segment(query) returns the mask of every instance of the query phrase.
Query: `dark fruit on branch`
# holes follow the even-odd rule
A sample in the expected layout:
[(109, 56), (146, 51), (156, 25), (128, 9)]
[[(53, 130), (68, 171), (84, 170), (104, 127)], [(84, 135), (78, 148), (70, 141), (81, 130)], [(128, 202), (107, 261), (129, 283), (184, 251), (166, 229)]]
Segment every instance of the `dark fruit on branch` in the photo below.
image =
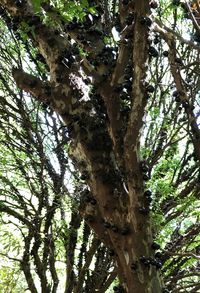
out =
[(130, 229), (127, 227), (125, 227), (121, 229), (121, 235), (125, 235), (124, 236), (129, 234), (130, 233)]
[(152, 22), (150, 18), (148, 17), (141, 17), (140, 19), (140, 23), (141, 25), (145, 25), (149, 27), (150, 25), (151, 27)]
[(144, 181), (148, 181), (150, 178), (147, 174), (143, 174), (143, 179)]
[(140, 262), (146, 266), (148, 266), (149, 268), (150, 264), (150, 260), (145, 257), (146, 256), (141, 256), (140, 258)]
[(92, 198), (90, 202), (92, 205), (96, 205), (97, 202), (95, 198)]
[(1, 6), (0, 9), (0, 15), (3, 15), (5, 12), (5, 8), (4, 10)]
[(146, 190), (144, 193), (144, 196), (147, 203), (149, 204), (153, 201), (152, 200), (151, 194), (152, 194), (150, 190)]
[(147, 92), (152, 93), (153, 93), (155, 89), (154, 86), (150, 85), (149, 84), (146, 88)]
[(155, 45), (159, 43), (160, 41), (160, 39), (158, 35), (156, 35), (154, 39), (154, 43)]
[(60, 34), (60, 31), (57, 29), (55, 29), (54, 33), (56, 36)]
[(152, 22), (152, 20), (148, 17), (146, 17), (146, 24), (148, 27), (151, 26)]
[(150, 263), (152, 266), (156, 266), (155, 265), (157, 261), (154, 259), (152, 258), (148, 259), (150, 260)]
[(164, 57), (168, 57), (169, 53), (168, 51), (163, 51), (163, 55)]
[(190, 106), (188, 102), (189, 101), (184, 101), (183, 100), (182, 105), (185, 109), (188, 109)]
[(114, 250), (111, 249), (109, 252), (109, 254), (111, 257), (115, 256), (115, 254)]
[(114, 89), (115, 92), (119, 92), (123, 90), (123, 85), (122, 84), (118, 84)]
[(149, 49), (149, 55), (153, 57), (158, 57), (158, 51), (152, 46), (150, 46)]
[(175, 58), (175, 62), (179, 64), (179, 65), (183, 65), (183, 62), (181, 58), (177, 57)]
[(132, 65), (127, 65), (124, 71), (126, 75), (127, 74), (130, 74), (131, 76), (133, 69)]
[(111, 228), (114, 233), (117, 233), (119, 230), (117, 226), (113, 225)]
[(160, 252), (156, 252), (155, 257), (159, 259), (162, 257), (162, 253)]
[(15, 0), (14, 2), (17, 7), (20, 8), (23, 6), (23, 2), (18, 0)]
[(61, 76), (57, 76), (56, 79), (57, 83), (62, 83), (63, 79)]
[(151, 246), (153, 250), (154, 249), (155, 250), (160, 249), (160, 245), (158, 243), (154, 242), (153, 242)]
[(34, 16), (30, 17), (27, 21), (28, 25), (31, 26), (35, 26), (39, 24), (40, 22), (40, 18), (37, 16)]
[(129, 80), (127, 81), (122, 84), (124, 88), (128, 90), (129, 92), (132, 88), (132, 81)]
[(118, 286), (114, 286), (113, 288), (114, 292), (120, 293), (124, 293), (125, 292), (123, 287), (120, 285)]
[(131, 13), (126, 17), (125, 21), (126, 25), (131, 25), (134, 19), (134, 15), (135, 14)]
[(150, 99), (150, 95), (146, 93), (144, 97), (147, 101), (148, 100)]
[(179, 96), (178, 95), (175, 99), (175, 101), (179, 103), (180, 101), (181, 103), (181, 100)]
[(127, 81), (131, 80), (132, 78), (130, 74), (125, 74), (124, 76), (124, 80)]
[(176, 90), (176, 91), (173, 92), (172, 96), (175, 97), (180, 97), (180, 92)]
[(115, 24), (115, 28), (117, 32), (121, 32), (122, 28), (120, 24), (116, 25)]
[(91, 198), (92, 199), (90, 195), (86, 195), (84, 198), (84, 201), (87, 203), (91, 202)]
[(199, 32), (196, 32), (192, 37), (192, 38), (195, 42), (200, 43), (200, 36)]
[(146, 18), (145, 17), (141, 17), (140, 19), (140, 23), (141, 25), (145, 25), (146, 23)]
[(157, 269), (161, 269), (162, 267), (162, 263), (160, 262), (156, 262), (155, 266), (156, 266)]
[(148, 202), (150, 204), (152, 202), (152, 198), (150, 197), (146, 197), (147, 204)]
[(107, 229), (111, 228), (111, 224), (108, 222), (104, 222), (103, 226)]
[(141, 262), (143, 262), (147, 259), (146, 258), (145, 256), (141, 256), (140, 259)]
[(146, 164), (142, 163), (141, 168), (142, 172), (144, 172), (144, 173), (149, 171), (149, 168)]
[(128, 97), (127, 93), (123, 92), (121, 93), (120, 93), (119, 97), (121, 98), (119, 99), (125, 100), (129, 99), (129, 95)]
[(172, 0), (172, 4), (176, 6), (178, 6), (180, 4), (180, 0)]
[(83, 172), (83, 173), (80, 177), (81, 180), (88, 180), (90, 177), (88, 173), (89, 172)]
[(147, 190), (144, 192), (144, 196), (148, 197), (152, 195), (152, 194), (151, 190)]
[(133, 262), (130, 267), (131, 267), (131, 271), (132, 269), (133, 271), (137, 269), (137, 263)]
[(38, 53), (37, 53), (35, 57), (36, 57), (37, 61), (44, 63), (46, 63), (45, 60), (45, 59), (42, 54)]
[(153, 1), (150, 2), (150, 6), (152, 9), (156, 9), (158, 7), (158, 3), (157, 2), (153, 0)]

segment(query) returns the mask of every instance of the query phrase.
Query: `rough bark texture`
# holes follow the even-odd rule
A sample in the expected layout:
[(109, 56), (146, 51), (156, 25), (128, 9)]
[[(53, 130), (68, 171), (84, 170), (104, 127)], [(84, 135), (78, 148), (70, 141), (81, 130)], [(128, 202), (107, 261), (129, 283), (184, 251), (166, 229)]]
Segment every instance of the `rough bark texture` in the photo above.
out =
[[(102, 119), (96, 118), (92, 111), (92, 104), (88, 101), (80, 100), (81, 84), (76, 80), (81, 79), (78, 61), (71, 66), (65, 66), (60, 60), (64, 50), (72, 50), (72, 46), (66, 37), (55, 34), (54, 29), (46, 26), (37, 19), (35, 27), (35, 34), (29, 36), (45, 59), (50, 71), (51, 81), (45, 83), (33, 76), (24, 72), (20, 69), (13, 68), (13, 75), (19, 88), (30, 93), (42, 102), (48, 103), (56, 112), (60, 114), (69, 130), (72, 141), (71, 148), (71, 157), (89, 186), (91, 192), (98, 204), (93, 205), (83, 201), (80, 212), (97, 235), (113, 252), (119, 278), (125, 292), (134, 293), (158, 293), (162, 291), (159, 274), (160, 263), (155, 259), (152, 247), (153, 241), (148, 202), (144, 195), (145, 190), (142, 166), (139, 156), (139, 141), (147, 95), (145, 90), (146, 66), (148, 55), (148, 45), (147, 40), (149, 27), (142, 24), (141, 18), (150, 15), (149, 1), (136, 0), (133, 5), (129, 6), (128, 13), (134, 13), (134, 22), (124, 30), (124, 35), (129, 34), (128, 45), (126, 42), (120, 46), (118, 59), (113, 71), (105, 81), (108, 70), (106, 66), (98, 66), (95, 71), (86, 59), (82, 61), (82, 70), (93, 77), (96, 93), (102, 96), (107, 113)], [(131, 97), (131, 106), (127, 113), (121, 110), (120, 94), (115, 90), (124, 78), (124, 68), (132, 58), (133, 79)], [(31, 20), (34, 14), (30, 5), (25, 3), (23, 9), (18, 8), (15, 1), (9, 0), (1, 0), (2, 4), (13, 17), (18, 17), (19, 22), (25, 19)], [(101, 38), (94, 38), (93, 43), (94, 49), (85, 47), (90, 51), (94, 59), (104, 46)], [(123, 23), (127, 12), (121, 8), (121, 23)], [(26, 276), (30, 289), (33, 285), (26, 269)], [(72, 36), (76, 40), (76, 31), (72, 31)], [(48, 288), (43, 288), (43, 292), (48, 292)], [(35, 292), (34, 286), (31, 292)]]

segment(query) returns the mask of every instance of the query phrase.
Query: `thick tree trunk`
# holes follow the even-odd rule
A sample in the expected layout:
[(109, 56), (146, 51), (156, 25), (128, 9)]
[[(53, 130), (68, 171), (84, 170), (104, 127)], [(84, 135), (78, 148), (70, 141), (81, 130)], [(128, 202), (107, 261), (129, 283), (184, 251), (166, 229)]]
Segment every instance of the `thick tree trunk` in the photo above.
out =
[[(123, 193), (123, 198), (120, 199), (115, 197), (112, 192), (101, 183), (97, 184), (97, 180), (95, 183), (91, 184), (91, 188), (97, 199), (98, 195), (104, 208), (102, 212), (103, 216), (103, 220), (102, 222), (94, 210), (94, 216), (89, 224), (97, 234), (112, 250), (113, 256), (116, 261), (117, 270), (120, 281), (127, 293), (137, 292), (152, 293), (160, 293), (162, 290), (162, 286), (159, 271), (161, 264), (158, 259), (156, 260), (154, 256), (155, 252), (153, 248), (154, 244), (153, 244), (150, 218), (147, 210), (139, 208), (135, 199), (139, 197), (144, 197), (143, 192), (141, 195), (142, 187), (136, 195), (135, 188), (129, 189), (129, 194)], [(103, 221), (104, 230), (99, 229), (99, 228)], [(112, 202), (108, 200), (112, 195)], [(126, 205), (124, 204), (127, 199)]]

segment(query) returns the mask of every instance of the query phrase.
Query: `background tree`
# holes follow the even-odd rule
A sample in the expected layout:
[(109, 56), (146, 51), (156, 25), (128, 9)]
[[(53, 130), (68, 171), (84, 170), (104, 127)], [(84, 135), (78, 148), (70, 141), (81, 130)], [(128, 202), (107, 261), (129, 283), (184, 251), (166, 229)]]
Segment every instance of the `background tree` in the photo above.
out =
[[(23, 271), (27, 285), (21, 284), (32, 292), (105, 292), (118, 275), (119, 285), (113, 287), (114, 292), (199, 292), (199, 183), (200, 135), (199, 124), (199, 25), (200, 7), (198, 1), (136, 1), (51, 1), (1, 0), (1, 29), (2, 33), (1, 56), (1, 156), (1, 231), (4, 240), (2, 256), (8, 258)], [(17, 236), (12, 236), (11, 229), (17, 231)], [(16, 250), (10, 255), (11, 248)]]

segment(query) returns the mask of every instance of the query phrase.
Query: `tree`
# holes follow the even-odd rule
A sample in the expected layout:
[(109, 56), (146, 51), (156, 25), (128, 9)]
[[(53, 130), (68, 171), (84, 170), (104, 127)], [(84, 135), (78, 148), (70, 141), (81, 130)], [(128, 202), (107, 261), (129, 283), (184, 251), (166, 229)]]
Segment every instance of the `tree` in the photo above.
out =
[[(42, 292), (57, 292), (59, 282), (57, 260), (65, 259), (67, 284), (62, 288), (63, 292), (105, 292), (118, 274), (119, 284), (113, 288), (115, 292), (198, 292), (199, 287), (199, 162), (200, 158), (199, 99), (199, 23), (200, 9), (198, 0), (189, 4), (185, 1), (101, 1), (52, 1), (2, 0), (0, 13), (2, 19), (1, 28), (4, 41), (1, 46), (1, 139), (3, 143), (1, 180), (4, 192), (0, 207), (1, 212), (17, 220), (11, 222), (21, 231), (23, 250), (21, 257), (13, 259), (19, 262), (31, 292), (39, 292), (35, 280), (39, 278)], [(72, 192), (67, 190), (66, 177), (73, 174), (75, 187)], [(67, 194), (70, 195), (71, 221), (67, 222)], [(83, 245), (77, 258), (76, 252), (78, 232)], [(88, 224), (81, 228), (82, 218)], [(94, 270), (89, 271), (95, 259)], [(33, 265), (36, 269), (35, 276), (32, 271)]]

